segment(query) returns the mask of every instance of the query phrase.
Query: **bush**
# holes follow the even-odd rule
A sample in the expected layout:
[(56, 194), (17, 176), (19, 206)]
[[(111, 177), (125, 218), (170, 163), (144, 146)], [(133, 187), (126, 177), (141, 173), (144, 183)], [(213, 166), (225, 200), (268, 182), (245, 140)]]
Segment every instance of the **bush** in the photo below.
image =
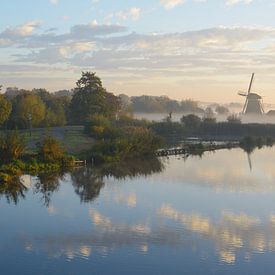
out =
[(0, 162), (3, 163), (8, 163), (12, 161), (17, 160), (21, 158), (25, 150), (25, 145), (22, 139), (16, 132), (10, 132), (5, 136), (0, 137)]
[(59, 141), (54, 138), (50, 136), (48, 136), (42, 141), (43, 142), (38, 144), (38, 158), (43, 162), (47, 163), (51, 163), (62, 162), (65, 156), (64, 152), (60, 145)]
[(199, 127), (201, 123), (201, 118), (193, 114), (189, 114), (191, 115), (184, 116), (181, 118), (181, 122), (186, 126), (186, 128), (193, 130), (191, 129), (195, 129), (199, 128)]
[(126, 159), (148, 155), (152, 155), (162, 144), (162, 140), (148, 129), (141, 127), (129, 127), (123, 129), (122, 136), (118, 138), (114, 139), (110, 139), (102, 140), (98, 141), (92, 149), (91, 158), (96, 162), (114, 162), (121, 161)]
[(110, 128), (111, 124), (111, 123), (107, 118), (102, 115), (97, 114), (90, 117), (87, 122), (84, 129), (85, 133), (97, 139), (105, 137), (104, 136), (106, 131)]

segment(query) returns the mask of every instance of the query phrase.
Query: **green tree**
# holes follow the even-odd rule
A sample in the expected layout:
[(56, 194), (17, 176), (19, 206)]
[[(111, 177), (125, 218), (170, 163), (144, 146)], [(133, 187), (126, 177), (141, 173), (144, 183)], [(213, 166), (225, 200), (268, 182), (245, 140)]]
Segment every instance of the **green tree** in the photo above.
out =
[(41, 125), (45, 118), (46, 112), (46, 107), (44, 103), (39, 96), (34, 94), (28, 93), (24, 93), (19, 95), (14, 99), (13, 104), (13, 112), (12, 116), (16, 123), (16, 125), (19, 124), (21, 128), (22, 127), (26, 128), (29, 124), (30, 119), (32, 124), (35, 127)]
[[(10, 102), (11, 101), (9, 101), (2, 95), (0, 95), (0, 125), (1, 125), (8, 119), (10, 115), (12, 110), (12, 106)], [(0, 89), (1, 91), (1, 86)]]
[(66, 119), (65, 110), (61, 103), (60, 104), (59, 99), (57, 99), (53, 98), (49, 103), (47, 107), (44, 124), (46, 126), (64, 126), (66, 123)]
[(97, 114), (101, 114), (108, 117), (113, 116), (119, 111), (120, 107), (120, 102), (119, 98), (110, 93), (108, 93), (102, 85), (101, 79), (93, 73), (89, 72), (83, 72), (81, 78), (76, 82), (77, 87), (72, 99), (70, 107), (71, 113), (71, 122), (79, 124), (84, 124), (91, 115)]

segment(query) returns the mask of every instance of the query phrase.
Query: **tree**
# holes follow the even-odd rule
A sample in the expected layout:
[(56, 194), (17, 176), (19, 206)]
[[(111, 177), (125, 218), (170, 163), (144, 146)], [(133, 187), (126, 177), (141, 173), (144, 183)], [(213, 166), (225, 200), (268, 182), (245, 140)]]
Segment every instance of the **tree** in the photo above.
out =
[(108, 93), (102, 85), (101, 79), (93, 73), (89, 72), (83, 72), (81, 78), (76, 82), (77, 87), (72, 99), (70, 107), (71, 113), (71, 122), (79, 124), (84, 124), (91, 115), (100, 114), (109, 117), (113, 116), (119, 111), (120, 107), (120, 102), (119, 98), (110, 93)]
[(204, 114), (205, 118), (214, 118), (214, 113), (211, 107), (207, 107), (205, 110), (205, 116)]
[(201, 122), (201, 118), (193, 114), (189, 114), (191, 115), (184, 116), (181, 118), (181, 122), (187, 127), (185, 128), (192, 129), (196, 129), (200, 126)]
[(33, 126), (37, 127), (38, 126), (44, 121), (46, 113), (46, 106), (38, 95), (36, 95), (29, 93), (23, 93), (15, 97), (13, 104), (13, 111), (12, 116), (15, 123), (20, 125), (20, 127), (27, 128), (30, 122), (31, 122)]
[(219, 105), (215, 108), (216, 113), (218, 113), (220, 115), (225, 115), (229, 113), (229, 109), (223, 106)]
[(240, 117), (234, 114), (233, 114), (227, 117), (227, 119), (228, 123), (237, 124), (241, 124), (242, 123)]
[[(6, 100), (4, 96), (2, 95), (0, 95), (0, 125), (1, 125), (8, 119), (10, 115), (12, 110), (12, 106), (10, 102), (11, 101)], [(1, 91), (1, 87), (0, 89)]]

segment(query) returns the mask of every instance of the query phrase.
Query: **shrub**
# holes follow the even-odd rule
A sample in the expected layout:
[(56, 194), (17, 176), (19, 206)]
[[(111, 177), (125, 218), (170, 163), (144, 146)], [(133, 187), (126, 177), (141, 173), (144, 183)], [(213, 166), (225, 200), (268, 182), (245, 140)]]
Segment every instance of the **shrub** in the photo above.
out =
[(60, 144), (59, 141), (54, 138), (50, 136), (48, 136), (44, 138), (43, 142), (38, 144), (38, 155), (39, 159), (43, 162), (47, 162), (52, 163), (60, 162), (64, 159), (65, 155), (63, 149), (62, 149)]
[(0, 137), (0, 161), (3, 163), (8, 163), (12, 161), (17, 160), (21, 158), (25, 150), (25, 145), (21, 137), (15, 132), (10, 132), (5, 136)]
[(109, 128), (111, 124), (109, 120), (105, 117), (103, 115), (99, 115), (97, 114), (92, 116), (88, 119), (88, 120), (85, 126), (85, 130), (84, 128), (85, 133), (97, 139), (100, 138), (104, 137), (104, 132)]
[(196, 129), (200, 126), (201, 122), (201, 118), (200, 117), (193, 114), (189, 114), (191, 115), (184, 116), (181, 118), (181, 122), (185, 125), (187, 129)]

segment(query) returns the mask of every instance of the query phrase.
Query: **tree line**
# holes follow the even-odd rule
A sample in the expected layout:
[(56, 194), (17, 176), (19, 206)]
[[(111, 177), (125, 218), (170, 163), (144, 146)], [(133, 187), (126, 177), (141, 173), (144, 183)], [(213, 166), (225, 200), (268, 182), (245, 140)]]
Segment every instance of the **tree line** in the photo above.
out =
[(107, 92), (100, 79), (95, 73), (87, 72), (83, 72), (81, 78), (77, 81), (76, 86), (72, 91), (60, 91), (53, 94), (44, 89), (23, 90), (8, 88), (6, 92), (0, 95), (0, 125), (5, 128), (10, 129), (25, 129), (31, 127), (54, 127), (67, 125), (84, 125), (91, 115), (100, 114), (109, 117), (114, 117), (121, 108), (120, 99), (111, 93)]

